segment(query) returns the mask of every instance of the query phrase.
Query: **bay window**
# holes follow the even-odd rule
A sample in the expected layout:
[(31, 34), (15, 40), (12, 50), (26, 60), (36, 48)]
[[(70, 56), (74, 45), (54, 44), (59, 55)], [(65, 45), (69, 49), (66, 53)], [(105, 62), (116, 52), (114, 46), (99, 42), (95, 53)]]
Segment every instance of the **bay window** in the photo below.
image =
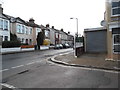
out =
[(28, 27), (26, 27), (26, 34), (28, 34)]
[(17, 25), (17, 33), (21, 33), (21, 25)]
[(4, 22), (4, 30), (8, 30), (8, 21), (6, 19)]
[(25, 29), (23, 25), (22, 28), (22, 33), (24, 33)]
[(0, 20), (0, 29), (3, 29), (3, 20)]
[(31, 27), (29, 33), (32, 34), (32, 29)]

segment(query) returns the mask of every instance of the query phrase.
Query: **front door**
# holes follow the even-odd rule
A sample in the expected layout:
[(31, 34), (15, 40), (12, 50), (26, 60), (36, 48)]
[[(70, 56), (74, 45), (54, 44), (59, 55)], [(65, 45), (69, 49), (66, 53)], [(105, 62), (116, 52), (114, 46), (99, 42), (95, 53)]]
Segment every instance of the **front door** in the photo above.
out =
[(116, 54), (120, 54), (120, 34), (113, 34), (113, 53)]

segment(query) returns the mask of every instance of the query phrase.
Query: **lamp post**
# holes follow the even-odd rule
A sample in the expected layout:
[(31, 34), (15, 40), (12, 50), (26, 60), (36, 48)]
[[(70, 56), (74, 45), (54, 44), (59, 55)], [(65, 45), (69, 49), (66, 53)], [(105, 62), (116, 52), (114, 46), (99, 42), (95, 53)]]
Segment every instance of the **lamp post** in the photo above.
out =
[(74, 55), (77, 59), (76, 50), (76, 37), (78, 37), (78, 18), (69, 18), (72, 19), (76, 19), (77, 32), (74, 36), (74, 47), (75, 53), (74, 51)]
[(72, 19), (76, 19), (76, 21), (77, 33), (76, 33), (78, 37), (78, 18), (69, 18)]

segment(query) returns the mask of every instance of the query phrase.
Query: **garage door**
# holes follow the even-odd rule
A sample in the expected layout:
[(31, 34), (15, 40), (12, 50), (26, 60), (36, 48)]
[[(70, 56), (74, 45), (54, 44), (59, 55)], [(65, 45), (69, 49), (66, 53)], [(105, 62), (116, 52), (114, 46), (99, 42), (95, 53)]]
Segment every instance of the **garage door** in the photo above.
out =
[(107, 52), (107, 34), (106, 30), (101, 30), (103, 31), (92, 31), (86, 32), (86, 52)]

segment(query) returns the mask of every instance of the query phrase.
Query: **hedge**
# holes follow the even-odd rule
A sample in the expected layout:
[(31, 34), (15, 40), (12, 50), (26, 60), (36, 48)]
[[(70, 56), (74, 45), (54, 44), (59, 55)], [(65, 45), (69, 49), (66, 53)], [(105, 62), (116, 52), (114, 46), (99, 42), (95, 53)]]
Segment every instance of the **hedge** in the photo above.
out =
[(21, 45), (20, 41), (3, 41), (2, 44), (2, 48), (7, 48), (16, 47), (20, 47)]

